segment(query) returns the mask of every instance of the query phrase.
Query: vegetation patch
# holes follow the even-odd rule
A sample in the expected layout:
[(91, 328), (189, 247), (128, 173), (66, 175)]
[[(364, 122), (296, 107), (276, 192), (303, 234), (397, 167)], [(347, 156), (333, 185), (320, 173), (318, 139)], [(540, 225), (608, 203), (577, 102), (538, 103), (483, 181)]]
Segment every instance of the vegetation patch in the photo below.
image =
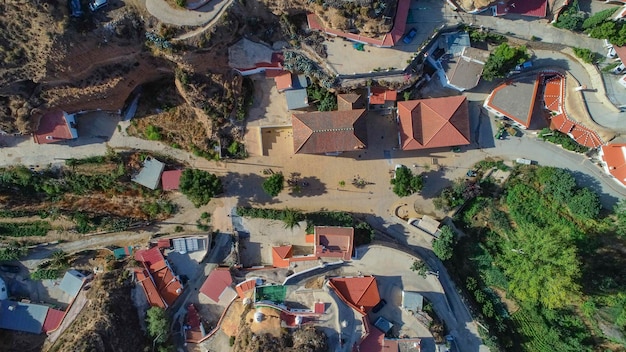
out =
[(185, 169), (181, 175), (179, 188), (181, 192), (189, 198), (196, 207), (208, 204), (209, 201), (218, 194), (222, 193), (223, 187), (220, 179), (215, 175), (205, 171), (196, 169)]
[(497, 78), (504, 78), (512, 70), (517, 66), (527, 61), (530, 57), (525, 46), (513, 47), (505, 43), (498, 45), (490, 55), (484, 67), (482, 78), (486, 80), (491, 81)]
[(0, 238), (5, 237), (16, 237), (39, 236), (46, 236), (51, 229), (50, 223), (45, 221), (37, 221), (33, 222), (20, 222), (4, 223), (0, 223)]
[(553, 131), (548, 128), (544, 128), (539, 134), (539, 137), (549, 142), (553, 143), (557, 145), (561, 145), (564, 149), (572, 151), (579, 153), (585, 153), (589, 151), (589, 148), (585, 146), (579, 144), (567, 135), (558, 131)]
[(401, 197), (405, 197), (420, 191), (423, 189), (424, 185), (423, 176), (421, 175), (413, 175), (412, 171), (406, 166), (402, 165), (401, 167), (395, 169), (394, 177), (392, 178), (390, 182), (393, 186), (393, 192), (397, 195)]
[[(505, 186), (491, 186), (492, 192), (485, 191), (469, 200), (456, 220), (469, 236), (460, 238), (447, 265), (472, 300), (472, 309), (489, 329), (486, 341), (500, 349), (515, 351), (588, 351), (599, 348), (607, 339), (600, 329), (591, 328), (600, 324), (619, 330), (622, 335), (626, 332), (626, 324), (619, 317), (626, 313), (608, 314), (599, 312), (624, 312), (626, 301), (618, 299), (626, 287), (623, 259), (612, 248), (626, 249), (625, 240), (617, 240), (620, 218), (624, 212), (620, 210), (626, 202), (619, 202), (614, 215), (604, 216), (597, 194), (579, 185), (568, 171), (551, 167), (519, 166), (514, 169)], [(506, 307), (515, 307), (516, 311), (509, 311)], [(514, 301), (505, 305), (503, 299)]]
[(284, 177), (282, 173), (275, 173), (269, 177), (262, 183), (262, 187), (265, 192), (272, 197), (277, 197), (284, 188)]

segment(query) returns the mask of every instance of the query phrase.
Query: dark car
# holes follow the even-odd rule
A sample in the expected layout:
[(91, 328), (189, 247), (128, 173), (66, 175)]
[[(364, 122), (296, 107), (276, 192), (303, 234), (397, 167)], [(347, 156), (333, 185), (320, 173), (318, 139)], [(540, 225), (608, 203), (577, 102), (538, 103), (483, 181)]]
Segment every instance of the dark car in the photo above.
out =
[(412, 28), (405, 36), (403, 40), (404, 43), (406, 44), (410, 44), (412, 40), (413, 40), (417, 33), (417, 32), (416, 28)]
[(472, 170), (469, 170), (466, 174), (467, 177), (476, 177), (477, 174), (476, 171)]
[(11, 273), (19, 273), (20, 271), (20, 267), (15, 265), (6, 264), (2, 264), (1, 266), (0, 264), (0, 271)]
[(374, 313), (378, 313), (386, 304), (387, 303), (385, 299), (381, 299), (372, 309), (373, 314)]

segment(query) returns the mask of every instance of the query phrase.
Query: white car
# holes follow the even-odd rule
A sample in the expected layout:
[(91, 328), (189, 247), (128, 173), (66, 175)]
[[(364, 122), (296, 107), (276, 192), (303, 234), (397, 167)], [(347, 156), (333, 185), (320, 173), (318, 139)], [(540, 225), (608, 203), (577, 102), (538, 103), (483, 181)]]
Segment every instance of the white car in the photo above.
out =
[(626, 68), (626, 67), (623, 62), (621, 64), (614, 68), (612, 71), (615, 74), (621, 74)]
[(614, 48), (615, 47), (610, 47), (607, 52), (607, 58), (613, 59), (616, 58), (617, 54)]

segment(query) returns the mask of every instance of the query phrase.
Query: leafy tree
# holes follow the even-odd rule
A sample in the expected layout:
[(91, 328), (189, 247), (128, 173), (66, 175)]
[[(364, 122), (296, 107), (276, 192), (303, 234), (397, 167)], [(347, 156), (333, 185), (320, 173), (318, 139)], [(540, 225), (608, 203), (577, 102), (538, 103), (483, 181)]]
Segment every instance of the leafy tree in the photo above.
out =
[(616, 218), (616, 229), (617, 233), (623, 236), (626, 236), (626, 199), (622, 199), (615, 205), (614, 210)]
[(293, 209), (286, 207), (282, 214), (282, 219), (284, 223), (286, 229), (292, 229), (296, 226), (299, 226), (299, 222), (305, 219), (302, 213), (294, 209)]
[(587, 219), (595, 219), (598, 215), (601, 209), (601, 205), (597, 194), (587, 188), (582, 188), (574, 194), (574, 196), (569, 198), (568, 205), (571, 211), (575, 216)]
[(579, 31), (583, 28), (583, 24), (585, 20), (585, 15), (579, 11), (578, 0), (574, 0), (559, 16), (554, 26), (558, 28), (567, 29), (573, 31)]
[(268, 194), (273, 197), (277, 196), (284, 188), (284, 177), (282, 173), (275, 173), (265, 180), (262, 185), (263, 190)]
[(416, 273), (426, 279), (427, 275), (428, 268), (425, 262), (420, 260), (414, 260), (410, 268), (411, 271), (418, 272)]
[(604, 22), (611, 19), (612, 15), (616, 12), (619, 7), (616, 7), (608, 9), (596, 13), (584, 20), (582, 27), (583, 30), (588, 30), (596, 27), (600, 25)]
[(517, 65), (521, 64), (529, 59), (529, 55), (525, 46), (516, 47), (512, 47), (505, 43), (503, 43), (496, 48), (491, 54), (485, 64), (482, 77), (486, 80), (491, 81), (497, 78), (502, 78)]
[(17, 260), (21, 257), (27, 254), (27, 249), (23, 247), (9, 246), (10, 247), (0, 248), (0, 261), (8, 261)]
[(404, 197), (420, 191), (423, 189), (424, 184), (422, 175), (414, 175), (410, 169), (403, 165), (395, 170), (395, 175), (391, 182), (393, 186), (393, 192), (400, 197)]
[(51, 265), (55, 267), (61, 268), (65, 268), (69, 267), (69, 258), (67, 253), (61, 250), (59, 250), (52, 253)]
[(223, 191), (223, 187), (221, 181), (217, 176), (206, 171), (194, 169), (185, 169), (181, 175), (179, 188), (181, 192), (187, 196), (197, 208), (198, 207), (207, 204), (212, 198)]
[(153, 339), (156, 344), (161, 344), (168, 340), (170, 322), (165, 310), (159, 307), (152, 307), (148, 309), (146, 317), (147, 329), (149, 336)]
[(587, 63), (592, 64), (596, 63), (597, 59), (595, 53), (594, 53), (590, 50), (591, 49), (574, 47), (573, 49), (574, 53), (578, 58), (582, 59), (583, 62)]
[(538, 303), (550, 309), (563, 307), (569, 304), (574, 296), (578, 294), (580, 288), (577, 282), (580, 276), (580, 262), (578, 258), (576, 246), (567, 233), (549, 228), (540, 228), (532, 224), (522, 223), (516, 237), (512, 238), (504, 248), (502, 267), (509, 280), (509, 290), (518, 299), (532, 303)]
[(450, 227), (446, 225), (442, 226), (440, 235), (432, 241), (433, 251), (441, 260), (448, 260), (452, 258), (454, 249), (455, 239), (455, 235)]
[(573, 194), (576, 184), (574, 177), (567, 171), (563, 169), (550, 167), (545, 167), (538, 170), (539, 181), (544, 184), (543, 190), (545, 194), (551, 195), (554, 200), (556, 201), (565, 203)]

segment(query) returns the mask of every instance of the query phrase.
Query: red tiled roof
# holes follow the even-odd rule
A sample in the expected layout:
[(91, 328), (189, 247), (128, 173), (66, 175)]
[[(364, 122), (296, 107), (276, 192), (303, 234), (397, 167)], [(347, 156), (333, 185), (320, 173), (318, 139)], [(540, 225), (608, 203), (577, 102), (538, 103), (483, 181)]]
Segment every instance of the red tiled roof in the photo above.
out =
[(468, 102), (464, 96), (454, 96), (448, 97), (398, 102), (398, 112), (400, 123), (401, 146), (403, 150), (423, 149), (449, 146), (466, 145), (470, 143), (469, 118)]
[(593, 131), (581, 125), (576, 124), (570, 133), (571, 137), (579, 144), (591, 148), (596, 148), (602, 145), (603, 143), (597, 134)]
[(393, 90), (388, 90), (380, 87), (371, 88), (371, 93), (369, 99), (370, 104), (377, 105), (385, 104), (386, 101), (397, 101), (397, 91)]
[(323, 314), (325, 311), (325, 303), (321, 302), (316, 302), (314, 306), (314, 312), (317, 314)]
[(626, 186), (626, 144), (608, 144), (610, 145), (603, 146), (602, 149), (603, 154), (602, 158), (605, 162), (609, 173), (625, 186)]
[(49, 308), (43, 324), (42, 331), (46, 333), (53, 331), (57, 329), (61, 323), (65, 315), (65, 312), (57, 309)]
[(565, 116), (565, 114), (559, 114), (557, 115), (552, 117), (550, 123), (550, 128), (553, 130), (557, 130), (562, 133), (569, 134), (572, 129), (575, 125), (574, 123)]
[(183, 170), (170, 170), (168, 171), (164, 171), (161, 176), (162, 188), (164, 191), (171, 190), (178, 190), (180, 183), (180, 179), (182, 175)]
[(334, 278), (329, 280), (329, 284), (336, 292), (339, 298), (354, 309), (365, 315), (380, 301), (380, 297), (376, 281), (373, 276), (366, 276), (364, 277), (350, 277)]
[(318, 257), (338, 257), (344, 260), (350, 260), (352, 255), (354, 228), (350, 227), (335, 227), (317, 226), (314, 228), (316, 241), (315, 254)]
[(508, 3), (508, 13), (512, 13), (521, 15), (541, 18), (546, 17), (547, 9), (547, 0), (510, 0)]
[(141, 250), (135, 252), (135, 260), (146, 263), (148, 267), (165, 259), (164, 258), (159, 247), (154, 247), (153, 248)]
[(292, 256), (292, 250), (293, 246), (289, 245), (284, 246), (274, 247), (272, 249), (273, 266), (277, 268), (288, 268), (290, 264), (289, 258)]
[(135, 273), (137, 281), (142, 287), (143, 289), (149, 304), (152, 306), (156, 306), (164, 309), (167, 307), (161, 296), (159, 294), (154, 283), (146, 270), (138, 269), (140, 270), (135, 270)]
[(292, 76), (290, 72), (288, 71), (282, 71), (279, 75), (275, 76), (274, 79), (278, 92), (283, 91), (292, 88)]
[(564, 77), (560, 75), (556, 75), (546, 79), (544, 82), (544, 92), (543, 96), (544, 104), (545, 108), (551, 111), (561, 112), (562, 102), (564, 94), (563, 95), (564, 85)]
[(356, 34), (343, 32), (339, 30), (334, 29), (323, 26), (317, 15), (311, 13), (307, 15), (307, 19), (310, 29), (318, 30), (333, 35), (345, 38), (350, 40), (382, 47), (391, 47), (400, 41), (404, 33), (410, 5), (410, 0), (399, 0), (397, 6), (393, 29), (381, 39), (372, 38)]
[(157, 242), (157, 247), (160, 248), (170, 248), (171, 246), (171, 240), (169, 239), (159, 239)]
[(34, 139), (37, 144), (46, 144), (56, 142), (60, 140), (66, 140), (73, 139), (72, 132), (70, 131), (70, 127), (65, 117), (65, 112), (58, 110), (54, 110), (46, 113), (41, 117), (37, 131), (34, 134)]
[(623, 61), (621, 62), (626, 62), (626, 46), (613, 46), (614, 49), (619, 58)]
[(362, 99), (360, 94), (349, 93), (347, 94), (338, 94), (337, 96), (338, 110), (351, 110), (363, 108), (364, 106)]
[(349, 151), (366, 148), (367, 142), (367, 134), (365, 118), (366, 114), (365, 108), (356, 110), (344, 111), (312, 112), (292, 115), (292, 121), (294, 148), (294, 153), (320, 154), (327, 153)]
[(233, 281), (230, 272), (227, 268), (217, 268), (211, 272), (205, 281), (199, 291), (217, 303), (219, 302), (219, 298), (226, 288), (232, 285)]
[(246, 297), (245, 293), (249, 291), (254, 289), (256, 285), (256, 279), (251, 279), (241, 283), (236, 286), (236, 290), (240, 298), (242, 298), (242, 299)]

